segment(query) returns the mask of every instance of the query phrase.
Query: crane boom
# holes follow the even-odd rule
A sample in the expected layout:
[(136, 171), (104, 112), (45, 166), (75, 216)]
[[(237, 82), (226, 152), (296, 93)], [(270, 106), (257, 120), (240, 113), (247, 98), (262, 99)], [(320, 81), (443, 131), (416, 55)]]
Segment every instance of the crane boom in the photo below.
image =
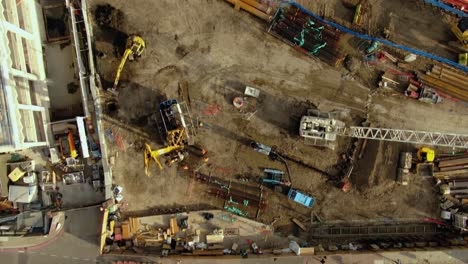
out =
[(463, 134), (436, 132), (431, 132), (401, 129), (382, 128), (355, 126), (347, 127), (344, 122), (338, 120), (329, 113), (322, 113), (315, 109), (308, 111), (308, 115), (301, 118), (299, 130), (299, 135), (304, 138), (313, 145), (331, 147), (336, 140), (336, 136), (345, 136), (357, 138), (378, 140), (407, 143), (438, 146), (468, 149), (468, 134)]
[(339, 131), (341, 135), (357, 138), (370, 139), (417, 144), (438, 146), (462, 148), (468, 148), (468, 135), (451, 133), (431, 132), (397, 129), (362, 127), (351, 126), (351, 127)]

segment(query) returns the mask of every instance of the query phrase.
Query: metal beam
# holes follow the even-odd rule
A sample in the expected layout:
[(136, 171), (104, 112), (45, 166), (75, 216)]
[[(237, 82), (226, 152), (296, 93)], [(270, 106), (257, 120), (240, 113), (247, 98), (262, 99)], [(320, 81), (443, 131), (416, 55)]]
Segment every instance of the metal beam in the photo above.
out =
[(0, 145), (0, 153), (7, 153), (15, 150), (15, 149), (14, 145), (8, 144), (10, 145)]
[(40, 147), (47, 146), (48, 144), (48, 143), (44, 141), (42, 142), (24, 142), (23, 145), (24, 148), (29, 148)]
[(84, 35), (81, 42), (80, 40), (75, 13), (76, 11), (83, 12), (83, 10), (77, 9), (73, 6), (73, 3), (69, 3), (67, 0), (67, 4), (70, 11), (70, 16), (72, 24), (73, 40), (74, 40), (76, 56), (79, 72), (80, 86), (82, 95), (83, 107), (85, 118), (90, 116), (88, 105), (88, 87), (89, 81), (88, 72), (85, 66), (83, 61), (83, 57), (81, 53), (81, 43), (87, 41)]
[[(24, 137), (21, 130), (21, 117), (17, 108), (16, 109), (17, 100), (15, 91), (14, 86), (14, 81), (11, 80), (10, 75), (10, 70), (12, 62), (10, 56), (10, 50), (8, 44), (7, 29), (4, 23), (0, 23), (0, 77), (1, 85), (4, 91), (7, 110), (8, 118), (10, 125), (11, 139), (13, 148), (18, 149), (23, 141)], [(0, 3), (0, 20), (5, 21), (4, 15), (4, 8)]]
[(3, 23), (6, 29), (20, 36), (29, 40), (32, 40), (34, 37), (32, 33), (26, 31), (15, 25), (8, 22), (9, 21), (4, 20)]
[(31, 105), (18, 104), (18, 108), (22, 110), (39, 111), (43, 112), (44, 110), (45, 112), (45, 108), (41, 106)]
[(14, 76), (23, 78), (27, 79), (31, 81), (37, 81), (38, 79), (36, 75), (16, 69), (12, 68), (10, 71)]
[(43, 123), (37, 125), (41, 127), (41, 132), (44, 132), (43, 136), (47, 142), (53, 139), (51, 131), (47, 124), (50, 120), (48, 109), (49, 104), (48, 89), (46, 82), (46, 76), (43, 52), (43, 46), (40, 32), (41, 32), (40, 24), (42, 26), (42, 14), (38, 14), (38, 10), (41, 11), (40, 4), (34, 0), (22, 0), (21, 4), (22, 12), (24, 19), (25, 29), (33, 33), (34, 36), (33, 40), (27, 43), (28, 56), (30, 63), (35, 66), (31, 68), (31, 72), (38, 77), (38, 82), (33, 83), (33, 90), (35, 94), (37, 105), (41, 105), (45, 107), (45, 111), (41, 111)]
[(349, 131), (344, 133), (343, 135), (357, 138), (381, 140), (387, 141), (407, 143), (426, 145), (442, 146), (446, 147), (467, 148), (468, 150), (468, 135), (462, 134), (447, 133), (418, 131), (397, 129), (378, 128), (362, 127), (350, 127)]

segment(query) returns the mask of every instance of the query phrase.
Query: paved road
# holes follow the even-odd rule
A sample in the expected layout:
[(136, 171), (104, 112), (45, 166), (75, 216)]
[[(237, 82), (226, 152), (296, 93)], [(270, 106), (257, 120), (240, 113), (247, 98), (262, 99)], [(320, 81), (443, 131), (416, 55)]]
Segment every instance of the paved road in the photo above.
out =
[[(65, 232), (57, 241), (43, 248), (21, 252), (0, 253), (0, 264), (44, 264), (107, 263), (111, 263), (115, 258), (106, 258), (98, 257), (98, 244), (101, 214), (97, 206), (89, 208), (81, 209), (66, 212)], [(398, 259), (404, 264), (420, 263), (423, 264), (437, 264), (439, 263), (450, 264), (468, 263), (468, 250), (454, 250), (445, 252), (414, 252), (367, 254), (351, 255), (329, 256), (326, 261), (327, 264), (353, 263), (366, 264), (393, 264)], [(308, 257), (298, 256), (300, 257), (279, 257), (275, 259), (263, 259), (252, 257), (245, 259), (238, 258), (228, 259), (189, 259), (185, 258), (181, 259), (181, 264), (188, 263), (194, 264), (211, 263), (235, 264), (239, 263), (252, 264), (256, 263), (307, 264), (320, 263), (321, 258), (316, 256)], [(177, 264), (178, 258), (167, 259), (151, 258), (147, 257), (142, 259), (130, 258), (124, 258), (120, 260), (130, 260), (166, 264)]]
[(60, 264), (65, 263), (69, 264), (82, 263), (96, 263), (96, 258), (98, 254), (98, 247), (99, 233), (101, 217), (101, 213), (97, 207), (91, 207), (89, 208), (74, 210), (66, 212), (65, 232), (61, 237), (51, 244), (47, 246), (38, 249), (30, 250), (23, 252), (16, 252), (0, 253), (0, 263), (11, 264)]

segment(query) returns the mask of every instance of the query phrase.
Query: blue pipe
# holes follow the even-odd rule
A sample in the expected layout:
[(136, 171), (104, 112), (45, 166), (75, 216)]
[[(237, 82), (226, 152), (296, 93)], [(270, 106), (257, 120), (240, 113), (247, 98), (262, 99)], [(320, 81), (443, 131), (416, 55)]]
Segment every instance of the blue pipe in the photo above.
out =
[(319, 21), (326, 24), (334, 27), (346, 33), (368, 40), (372, 41), (376, 41), (389, 46), (407, 51), (414, 54), (421, 56), (443, 63), (447, 64), (459, 69), (463, 70), (464, 72), (468, 72), (468, 67), (461, 65), (456, 62), (452, 61), (448, 59), (431, 54), (412, 48), (402, 45), (396, 44), (387, 40), (378, 38), (372, 37), (368, 35), (356, 32), (336, 23), (326, 20), (314, 13), (293, 1), (292, 0), (289, 4), (298, 8), (302, 11), (313, 17)]
[(438, 0), (424, 0), (425, 2), (440, 8), (452, 13), (453, 13), (461, 17), (466, 17), (468, 14), (458, 9), (452, 7)]

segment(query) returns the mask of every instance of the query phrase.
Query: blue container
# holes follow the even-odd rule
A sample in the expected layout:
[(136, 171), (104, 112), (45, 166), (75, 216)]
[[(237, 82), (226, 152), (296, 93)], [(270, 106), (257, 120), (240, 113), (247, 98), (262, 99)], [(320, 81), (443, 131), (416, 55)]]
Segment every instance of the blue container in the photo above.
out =
[(306, 195), (296, 190), (292, 189), (290, 189), (288, 194), (288, 198), (292, 200), (309, 208), (312, 208), (314, 204), (315, 200), (314, 198)]

